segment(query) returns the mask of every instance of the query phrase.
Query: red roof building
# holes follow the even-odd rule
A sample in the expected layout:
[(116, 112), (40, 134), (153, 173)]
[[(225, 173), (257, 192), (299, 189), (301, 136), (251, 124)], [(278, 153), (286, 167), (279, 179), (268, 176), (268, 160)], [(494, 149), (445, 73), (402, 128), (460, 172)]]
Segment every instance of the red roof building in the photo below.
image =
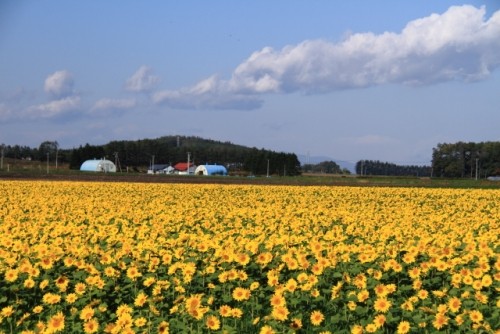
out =
[[(180, 172), (187, 172), (188, 168), (188, 163), (186, 162), (180, 162), (174, 165), (174, 169)], [(193, 163), (189, 163), (190, 170), (191, 169), (195, 166), (194, 165)]]

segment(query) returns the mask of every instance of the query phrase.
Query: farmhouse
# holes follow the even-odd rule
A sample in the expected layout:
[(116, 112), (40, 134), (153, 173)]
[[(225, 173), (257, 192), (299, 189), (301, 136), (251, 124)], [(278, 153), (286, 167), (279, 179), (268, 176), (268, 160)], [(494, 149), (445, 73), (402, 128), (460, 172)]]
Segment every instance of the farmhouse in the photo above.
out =
[(194, 175), (227, 175), (227, 171), (225, 167), (221, 165), (211, 165), (205, 164), (207, 165), (199, 165), (196, 169), (194, 173), (196, 174)]
[(116, 168), (115, 164), (111, 161), (104, 159), (95, 159), (93, 160), (88, 160), (83, 163), (80, 168), (81, 171), (100, 172), (116, 172)]
[(167, 173), (167, 170), (170, 166), (167, 164), (154, 164), (148, 169), (147, 173), (150, 174), (163, 174)]

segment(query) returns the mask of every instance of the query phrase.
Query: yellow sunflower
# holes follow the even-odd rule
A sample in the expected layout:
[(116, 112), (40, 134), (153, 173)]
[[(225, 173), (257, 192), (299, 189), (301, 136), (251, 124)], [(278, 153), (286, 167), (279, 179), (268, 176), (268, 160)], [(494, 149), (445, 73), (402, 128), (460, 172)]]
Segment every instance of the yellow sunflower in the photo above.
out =
[(324, 316), (322, 312), (318, 310), (314, 310), (310, 315), (310, 320), (312, 325), (314, 326), (318, 326), (323, 322), (324, 318)]

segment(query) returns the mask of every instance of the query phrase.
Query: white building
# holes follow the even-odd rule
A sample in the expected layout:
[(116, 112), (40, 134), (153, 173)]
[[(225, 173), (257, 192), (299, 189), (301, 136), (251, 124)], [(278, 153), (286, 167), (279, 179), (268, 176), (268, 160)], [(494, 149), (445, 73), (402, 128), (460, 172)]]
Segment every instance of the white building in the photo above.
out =
[(88, 160), (83, 163), (80, 168), (81, 171), (100, 172), (116, 172), (116, 167), (114, 163), (108, 160), (104, 159), (98, 160), (99, 159), (95, 159), (93, 160)]

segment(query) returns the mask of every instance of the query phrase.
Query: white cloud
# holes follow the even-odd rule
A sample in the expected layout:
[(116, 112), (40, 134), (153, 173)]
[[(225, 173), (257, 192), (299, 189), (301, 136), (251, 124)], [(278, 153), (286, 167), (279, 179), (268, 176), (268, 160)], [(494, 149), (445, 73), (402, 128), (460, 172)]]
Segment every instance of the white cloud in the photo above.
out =
[(55, 72), (47, 77), (44, 83), (44, 89), (46, 93), (50, 95), (51, 100), (49, 102), (36, 105), (32, 105), (27, 107), (23, 106), (14, 107), (14, 104), (23, 104), (26, 96), (31, 101), (33, 94), (25, 92), (22, 88), (18, 90), (15, 95), (12, 95), (12, 99), (6, 99), (12, 104), (0, 104), (0, 119), (7, 121), (10, 120), (32, 120), (44, 118), (57, 118), (80, 110), (80, 97), (74, 91), (74, 80), (72, 74), (68, 71), (62, 70)]
[(150, 67), (142, 65), (126, 82), (125, 85), (125, 89), (132, 92), (146, 92), (150, 91), (157, 86), (160, 81), (159, 77), (152, 74), (152, 70)]
[(136, 105), (136, 100), (134, 99), (116, 99), (105, 98), (98, 100), (91, 109), (92, 112), (96, 111), (107, 110), (124, 110), (134, 108)]
[(300, 92), (309, 94), (331, 92), (336, 90), (360, 88), (383, 84), (400, 84), (423, 85), (449, 81), (463, 81), (468, 82), (484, 79), (500, 65), (500, 11), (495, 13), (486, 21), (484, 7), (478, 8), (468, 5), (450, 7), (444, 14), (435, 14), (409, 22), (400, 33), (386, 32), (382, 34), (364, 33), (350, 34), (343, 42), (335, 43), (324, 40), (306, 40), (296, 45), (289, 45), (278, 51), (268, 47), (254, 53), (236, 68), (228, 80), (223, 80), (213, 76), (200, 82), (192, 87), (184, 88), (179, 90), (158, 92), (153, 97), (154, 102), (163, 103), (182, 108), (223, 108), (246, 109), (259, 107), (262, 102), (256, 96), (266, 93), (281, 93)]
[(255, 96), (234, 92), (230, 92), (226, 86), (226, 82), (220, 80), (215, 76), (201, 81), (194, 86), (174, 91), (170, 90), (166, 90), (157, 92), (152, 95), (152, 99), (154, 103), (167, 105), (175, 108), (186, 109), (240, 109), (247, 110), (259, 108), (262, 104), (262, 100)]
[(295, 46), (288, 46), (279, 51), (266, 48), (254, 54), (236, 68), (230, 82), (235, 89), (252, 91), (256, 93), (265, 92), (259, 84), (264, 78), (272, 83), (266, 92), (284, 91), (300, 91), (313, 93), (390, 83), (429, 84), (453, 80), (473, 81), (483, 78), (500, 65), (500, 11), (485, 22), (485, 9), (469, 6), (452, 7), (442, 15), (434, 14), (428, 17), (410, 22), (400, 34), (388, 32), (378, 35), (370, 33), (353, 34), (340, 43), (336, 44), (321, 40), (305, 41)]
[(39, 118), (52, 118), (61, 116), (66, 114), (70, 112), (77, 111), (80, 107), (80, 96), (70, 96), (61, 99), (52, 101), (47, 103), (29, 107), (25, 111), (21, 113), (20, 117), (27, 117), (32, 119)]
[(68, 96), (73, 94), (74, 81), (73, 77), (71, 73), (65, 70), (60, 70), (48, 76), (45, 81), (44, 88), (45, 92), (49, 94), (53, 99), (60, 99)]

